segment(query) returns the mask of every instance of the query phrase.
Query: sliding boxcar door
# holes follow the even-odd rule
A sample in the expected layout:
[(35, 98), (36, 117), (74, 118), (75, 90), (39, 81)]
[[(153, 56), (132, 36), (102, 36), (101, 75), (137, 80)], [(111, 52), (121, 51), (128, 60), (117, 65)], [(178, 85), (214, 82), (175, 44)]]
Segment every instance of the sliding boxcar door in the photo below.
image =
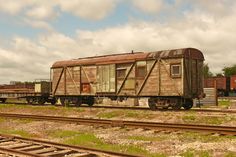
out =
[(97, 92), (107, 93), (110, 92), (115, 92), (115, 65), (113, 64), (111, 65), (101, 65), (97, 66)]

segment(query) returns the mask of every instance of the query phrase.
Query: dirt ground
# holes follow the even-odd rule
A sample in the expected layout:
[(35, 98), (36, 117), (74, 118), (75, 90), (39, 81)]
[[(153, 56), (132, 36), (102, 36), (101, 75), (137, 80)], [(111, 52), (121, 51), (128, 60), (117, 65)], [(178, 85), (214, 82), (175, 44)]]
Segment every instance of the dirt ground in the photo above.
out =
[[(71, 144), (77, 144), (91, 147), (108, 149), (112, 149), (144, 156), (214, 156), (218, 157), (227, 156), (236, 156), (236, 137), (232, 136), (222, 136), (215, 134), (209, 134), (190, 132), (181, 132), (183, 131), (172, 132), (157, 130), (152, 130), (134, 129), (114, 127), (115, 128), (109, 128), (97, 127), (63, 123), (22, 120), (1, 119), (0, 128), (0, 132), (28, 137), (40, 138), (50, 140), (55, 142), (59, 142)], [(77, 142), (74, 140), (81, 140), (76, 138), (78, 136), (85, 141)]]
[[(209, 134), (190, 132), (184, 132), (180, 131), (174, 132), (170, 132), (163, 130), (150, 130), (123, 128), (115, 127), (111, 128), (62, 123), (25, 120), (17, 120), (0, 118), (0, 133), (13, 134), (28, 137), (32, 137), (51, 140), (52, 141), (78, 145), (82, 145), (102, 149), (113, 150), (145, 156), (200, 156), (215, 156), (220, 157), (225, 156), (229, 157), (236, 156), (236, 136), (223, 136), (216, 134)], [(236, 126), (236, 114), (214, 113), (196, 112), (192, 111), (186, 112), (160, 111), (149, 111), (127, 110), (86, 108), (80, 108), (68, 107), (66, 108), (50, 106), (33, 106), (13, 105), (10, 104), (6, 105), (0, 105), (0, 112), (9, 113), (19, 113), (45, 115), (94, 118), (111, 119), (130, 120), (149, 121), (175, 123), (183, 123), (204, 124), (219, 125)]]

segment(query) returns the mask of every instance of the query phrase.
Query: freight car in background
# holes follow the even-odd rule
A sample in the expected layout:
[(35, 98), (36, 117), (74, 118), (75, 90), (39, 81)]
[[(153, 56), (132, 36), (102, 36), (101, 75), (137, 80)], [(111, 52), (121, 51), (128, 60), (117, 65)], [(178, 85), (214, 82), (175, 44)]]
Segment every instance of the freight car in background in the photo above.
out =
[(148, 98), (149, 108), (154, 109), (158, 107), (166, 108), (170, 107), (174, 109), (179, 109), (182, 107), (189, 110), (193, 105), (193, 99), (203, 97), (203, 65), (204, 57), (201, 51), (193, 48), (185, 48), (181, 49), (169, 50), (153, 52), (137, 52), (99, 56), (75, 59), (71, 60), (55, 62), (51, 68), (52, 92), (52, 96), (60, 100), (63, 105), (74, 104), (79, 106), (83, 103), (92, 106), (96, 98), (103, 97), (107, 97), (113, 100), (124, 100), (128, 98)]
[(6, 85), (0, 85), (0, 102), (6, 102), (7, 99), (24, 99), (30, 104), (34, 103), (43, 104), (47, 102), (50, 102), (51, 104), (55, 104), (57, 100), (50, 96), (51, 88), (51, 82), (48, 80), (37, 80), (34, 82), (11, 82), (10, 84)]
[(236, 75), (228, 77), (222, 76), (218, 76), (214, 77), (204, 78), (204, 88), (216, 88), (217, 90), (217, 95), (221, 97), (226, 96), (236, 96)]

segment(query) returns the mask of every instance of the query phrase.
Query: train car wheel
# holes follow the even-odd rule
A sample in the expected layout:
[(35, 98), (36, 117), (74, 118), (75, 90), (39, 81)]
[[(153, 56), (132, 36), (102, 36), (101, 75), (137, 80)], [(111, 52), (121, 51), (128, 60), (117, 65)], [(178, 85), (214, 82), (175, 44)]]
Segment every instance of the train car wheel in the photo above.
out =
[(173, 111), (174, 110), (178, 110), (181, 109), (182, 105), (181, 107), (181, 104), (176, 104), (172, 106)]
[(55, 105), (57, 101), (57, 100), (58, 99), (55, 98), (51, 99), (50, 103), (53, 105)]
[(152, 99), (148, 99), (148, 105), (151, 110), (156, 110), (157, 109), (156, 102)]
[(82, 102), (82, 99), (81, 98), (77, 98), (76, 102), (75, 100), (75, 104), (77, 107), (81, 106)]
[(193, 106), (193, 100), (189, 99), (186, 99), (184, 104), (183, 105), (184, 109), (187, 110), (191, 109)]
[(168, 108), (168, 106), (166, 106), (161, 108), (164, 110), (167, 110)]
[(46, 100), (43, 98), (39, 98), (38, 103), (40, 105), (41, 105), (45, 104)]
[(26, 100), (28, 104), (33, 104), (33, 98), (27, 98)]
[(88, 103), (87, 101), (88, 106), (93, 106), (95, 101), (94, 98), (88, 98)]
[(89, 106), (93, 106), (93, 105), (95, 101), (96, 100), (92, 97), (89, 97), (87, 100), (88, 107)]
[(5, 103), (7, 99), (5, 98), (1, 99), (0, 100), (3, 104), (4, 103)]

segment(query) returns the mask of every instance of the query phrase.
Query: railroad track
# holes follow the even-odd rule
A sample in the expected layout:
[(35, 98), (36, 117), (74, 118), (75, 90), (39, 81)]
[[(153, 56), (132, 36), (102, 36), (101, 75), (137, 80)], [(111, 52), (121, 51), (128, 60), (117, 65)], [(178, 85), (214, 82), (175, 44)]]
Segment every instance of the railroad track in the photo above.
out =
[[(193, 108), (189, 110), (180, 109), (180, 110), (163, 109), (151, 110), (150, 108), (146, 107), (139, 107), (123, 106), (91, 106), (93, 107), (86, 106), (82, 106), (84, 105), (80, 106), (80, 108), (99, 108), (112, 109), (116, 109), (133, 110), (141, 110), (152, 111), (156, 111), (167, 112), (165, 111), (172, 112), (187, 112), (191, 111), (200, 112), (207, 112), (224, 113), (236, 113), (236, 110), (226, 109), (209, 109), (203, 108), (205, 109), (201, 108)], [(13, 104), (21, 105), (28, 105), (30, 104), (22, 103), (15, 103)], [(35, 104), (35, 106), (45, 106), (48, 104), (41, 104), (43, 105)], [(60, 104), (56, 104), (55, 106), (62, 107)], [(75, 106), (70, 106), (70, 107), (74, 107), (79, 108)], [(4, 103), (7, 104), (11, 104), (13, 103)]]
[(33, 157), (109, 157), (113, 156), (118, 157), (138, 157), (134, 155), (125, 154), (109, 151), (100, 150), (92, 148), (62, 144), (57, 143), (43, 140), (25, 138), (16, 136), (0, 134), (0, 150), (1, 154), (6, 156)]
[(13, 114), (4, 113), (0, 113), (0, 117), (14, 118), (19, 119), (28, 119), (49, 121), (77, 123), (77, 124), (88, 125), (97, 125), (101, 126), (118, 127), (126, 127), (143, 128), (147, 129), (168, 130), (183, 130), (194, 131), (203, 132), (216, 133), (224, 135), (236, 135), (236, 127), (223, 126), (205, 125), (184, 124), (180, 123), (181, 124), (171, 123), (162, 123), (154, 122), (134, 121), (115, 120), (99, 119), (80, 118), (70, 117), (65, 117), (49, 116), (33, 115)]

